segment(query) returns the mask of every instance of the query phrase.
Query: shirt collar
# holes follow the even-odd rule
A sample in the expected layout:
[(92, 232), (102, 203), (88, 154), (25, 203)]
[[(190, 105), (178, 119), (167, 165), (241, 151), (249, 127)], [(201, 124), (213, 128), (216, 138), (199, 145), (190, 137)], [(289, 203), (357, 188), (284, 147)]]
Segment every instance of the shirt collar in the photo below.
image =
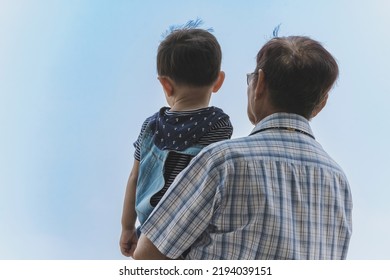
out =
[(251, 134), (253, 134), (261, 130), (280, 127), (289, 128), (295, 130), (299, 130), (304, 132), (310, 135), (314, 138), (313, 132), (312, 131), (308, 120), (302, 116), (296, 114), (290, 113), (275, 113), (266, 117), (258, 123), (252, 131)]

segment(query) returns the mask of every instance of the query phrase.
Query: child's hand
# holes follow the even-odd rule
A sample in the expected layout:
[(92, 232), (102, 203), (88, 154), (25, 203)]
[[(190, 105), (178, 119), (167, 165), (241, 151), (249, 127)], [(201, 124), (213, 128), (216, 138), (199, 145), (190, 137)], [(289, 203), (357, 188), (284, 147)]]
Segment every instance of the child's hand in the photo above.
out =
[(123, 229), (122, 232), (120, 240), (120, 248), (123, 255), (127, 257), (133, 257), (133, 254), (136, 248), (138, 240), (136, 232), (136, 230), (134, 229), (129, 230)]

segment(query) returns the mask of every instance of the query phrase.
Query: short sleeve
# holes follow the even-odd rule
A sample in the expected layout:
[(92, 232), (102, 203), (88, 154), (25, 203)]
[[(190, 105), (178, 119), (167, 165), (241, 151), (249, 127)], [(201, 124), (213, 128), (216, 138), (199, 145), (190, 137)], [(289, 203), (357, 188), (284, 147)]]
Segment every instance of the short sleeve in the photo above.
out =
[(134, 159), (140, 161), (141, 159), (141, 150), (140, 152), (142, 141), (143, 135), (147, 127), (153, 118), (153, 116), (148, 118), (143, 122), (141, 129), (141, 130), (136, 141), (133, 144), (133, 145), (135, 149), (134, 155)]
[(231, 138), (233, 131), (233, 127), (231, 123), (229, 118), (227, 116), (224, 118), (222, 118), (212, 126), (208, 132), (203, 137), (199, 139), (198, 144), (200, 144), (206, 146), (213, 143), (229, 139)]

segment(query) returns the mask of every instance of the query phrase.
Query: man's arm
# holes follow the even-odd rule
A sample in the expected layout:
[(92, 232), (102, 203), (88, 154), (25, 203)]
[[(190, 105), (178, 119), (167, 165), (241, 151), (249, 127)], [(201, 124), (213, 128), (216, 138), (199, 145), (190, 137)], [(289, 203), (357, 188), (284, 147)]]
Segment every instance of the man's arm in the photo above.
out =
[(133, 255), (134, 259), (139, 260), (165, 260), (169, 259), (158, 250), (154, 245), (145, 235), (141, 234), (140, 238), (137, 245), (136, 249)]
[(220, 203), (220, 194), (218, 190), (223, 178), (225, 177), (224, 169), (219, 168), (220, 162), (224, 162), (224, 158), (214, 156), (212, 151), (210, 152), (208, 148), (205, 148), (193, 159), (187, 168), (180, 173), (142, 227), (142, 234), (137, 246), (134, 258), (139, 259), (167, 259), (167, 257), (173, 259), (180, 258), (183, 253), (187, 250), (190, 244), (194, 244), (199, 237), (203, 234), (209, 225), (214, 213), (214, 209), (219, 207)]

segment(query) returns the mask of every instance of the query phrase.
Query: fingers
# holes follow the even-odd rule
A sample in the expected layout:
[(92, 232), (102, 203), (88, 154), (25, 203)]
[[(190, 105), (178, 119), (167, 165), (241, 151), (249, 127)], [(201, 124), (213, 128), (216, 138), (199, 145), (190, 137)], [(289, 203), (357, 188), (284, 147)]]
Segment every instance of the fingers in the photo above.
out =
[(127, 257), (130, 257), (130, 249), (128, 245), (126, 244), (120, 244), (120, 249), (122, 254)]

